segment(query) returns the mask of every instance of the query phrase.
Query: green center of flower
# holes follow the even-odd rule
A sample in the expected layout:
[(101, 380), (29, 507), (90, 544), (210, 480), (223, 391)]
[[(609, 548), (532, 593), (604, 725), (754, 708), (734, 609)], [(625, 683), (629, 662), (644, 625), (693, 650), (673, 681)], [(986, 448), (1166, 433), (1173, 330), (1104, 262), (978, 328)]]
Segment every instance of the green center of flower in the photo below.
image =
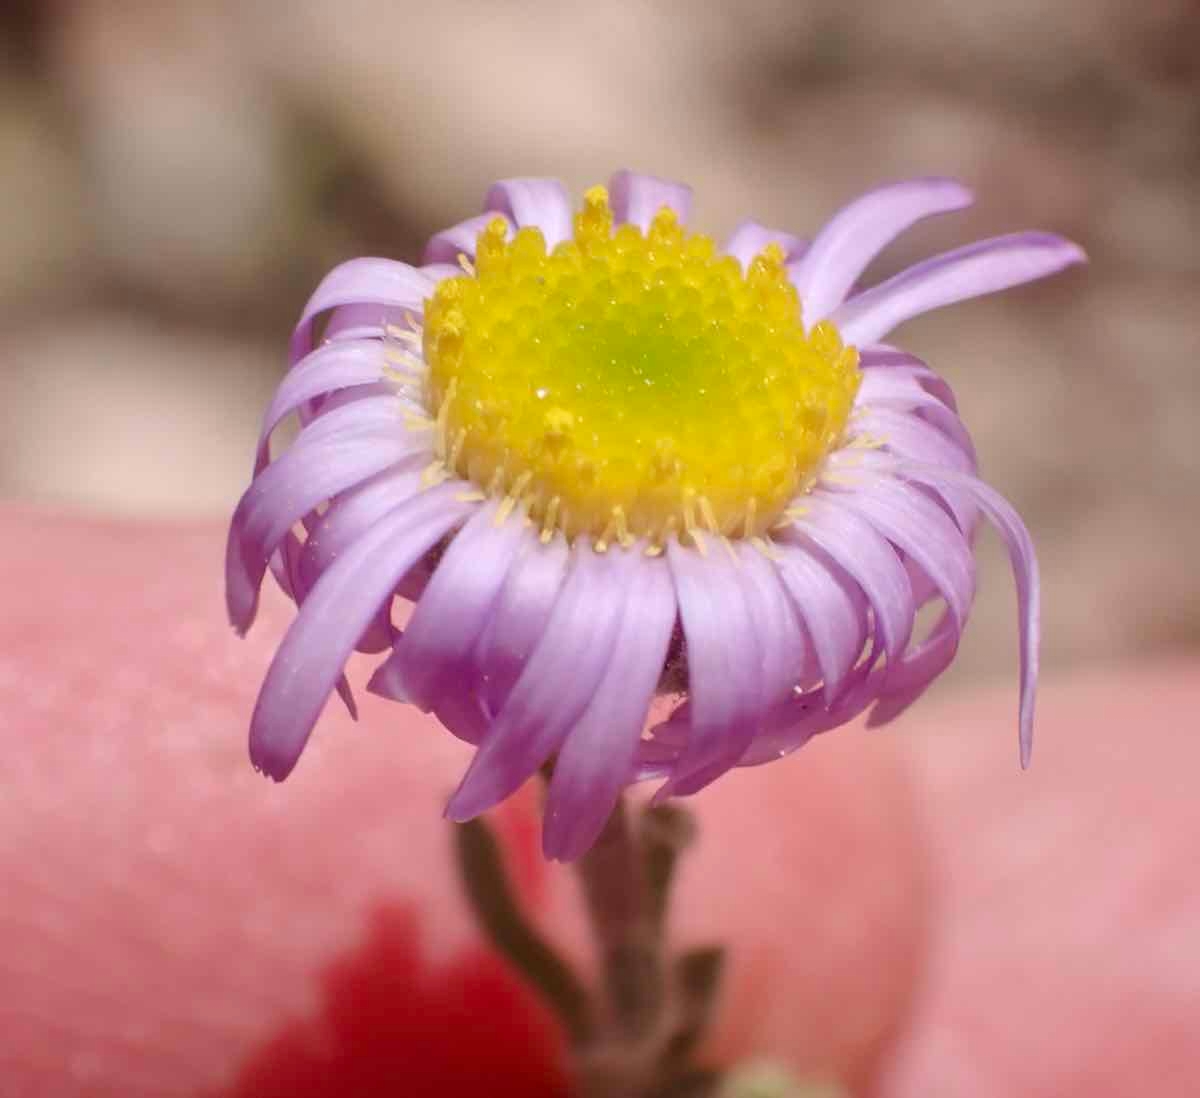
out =
[(589, 189), (572, 237), (548, 253), (540, 230), (524, 227), (508, 242), (505, 222), (498, 218), (480, 234), (474, 271), (440, 282), (426, 308), (423, 343), (428, 372), (427, 406), (437, 410), (438, 457), (445, 468), (526, 509), (547, 540), (557, 528), (571, 537), (587, 533), (601, 547), (643, 536), (658, 547), (666, 538), (702, 530), (731, 537), (755, 537), (770, 528), (843, 431), (859, 384), (857, 357), (827, 321), (804, 333), (797, 294), (787, 276), (782, 249), (769, 245), (744, 272), (736, 259), (718, 254), (710, 237), (683, 232), (670, 208), (659, 211), (646, 235), (630, 224), (614, 231), (605, 188)]

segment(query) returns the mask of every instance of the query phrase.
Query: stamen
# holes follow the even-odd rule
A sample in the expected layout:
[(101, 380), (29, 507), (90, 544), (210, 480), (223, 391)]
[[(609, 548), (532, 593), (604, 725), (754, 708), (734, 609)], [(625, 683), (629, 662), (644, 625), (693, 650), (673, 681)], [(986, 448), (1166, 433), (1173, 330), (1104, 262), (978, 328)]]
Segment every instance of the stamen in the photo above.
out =
[(549, 544), (553, 537), (561, 501), (559, 496), (554, 496), (550, 500), (544, 512), (540, 540), (544, 544)]
[(617, 540), (622, 546), (627, 548), (635, 540), (630, 533), (624, 508), (618, 505), (613, 510), (613, 523)]
[(760, 536), (756, 536), (750, 539), (750, 543), (754, 549), (769, 560), (774, 561), (778, 561), (782, 559), (782, 555), (770, 541)]
[(446, 454), (446, 435), (448, 424), (451, 404), (457, 391), (457, 380), (452, 378), (438, 410), (436, 422), (437, 437), (436, 442), (436, 452), (443, 458)]
[(424, 468), (421, 475), (421, 485), (425, 488), (434, 487), (448, 479), (451, 475), (440, 460), (435, 460)]
[(410, 327), (404, 328), (389, 322), (385, 327), (385, 335), (387, 339), (408, 344), (419, 351), (421, 344), (421, 334), (410, 313), (406, 315), (406, 322)]
[(457, 433), (454, 443), (451, 449), (447, 464), (451, 468), (455, 468), (461, 455), (467, 434), (467, 428), (461, 428)]
[(747, 500), (746, 511), (743, 526), (743, 536), (746, 538), (753, 538), (755, 528), (755, 519), (757, 508), (757, 499), (752, 496)]

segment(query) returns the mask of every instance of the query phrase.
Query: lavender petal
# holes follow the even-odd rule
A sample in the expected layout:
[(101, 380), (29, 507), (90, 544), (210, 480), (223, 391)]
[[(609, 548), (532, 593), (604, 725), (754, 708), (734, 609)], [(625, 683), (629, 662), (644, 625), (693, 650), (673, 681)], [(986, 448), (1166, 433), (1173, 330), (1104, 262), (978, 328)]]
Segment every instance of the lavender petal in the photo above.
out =
[(665, 658), (676, 617), (674, 590), (664, 561), (651, 559), (633, 571), (629, 586), (615, 595), (622, 603), (621, 620), (610, 663), (590, 703), (570, 733), (558, 755), (546, 805), (543, 842), (546, 858), (568, 860), (578, 858), (597, 838), (627, 780)]
[(409, 567), (470, 510), (468, 505), (456, 500), (454, 490), (444, 486), (427, 492), (391, 512), (322, 575), (279, 646), (260, 691), (251, 723), (250, 752), (254, 765), (275, 780), (283, 780), (293, 768), (326, 701), (342, 673), (343, 665), (363, 629)]
[(548, 543), (527, 539), (518, 558), (511, 567), (495, 608), (477, 643), (474, 661), (479, 670), (484, 702), (490, 713), (499, 712), (512, 689), (520, 677), (547, 627), (567, 574), (570, 552), (563, 536), (557, 535)]
[(374, 397), (321, 416), (300, 434), (293, 446), (255, 478), (240, 501), (231, 522), (226, 553), (226, 596), (230, 620), (241, 633), (250, 626), (256, 612), (259, 589), (271, 556), (294, 524), (324, 501), (416, 453), (425, 444), (406, 431), (395, 399)]
[(973, 496), (977, 504), (998, 531), (1007, 549), (1017, 590), (1020, 651), (1020, 684), (1019, 729), (1021, 764), (1026, 768), (1031, 760), (1033, 723), (1039, 667), (1040, 633), (1040, 578), (1036, 553), (1028, 530), (1012, 506), (996, 491), (979, 479), (956, 471), (905, 463), (899, 470), (905, 478), (937, 488), (944, 486), (967, 489)]
[(847, 300), (830, 315), (847, 345), (876, 343), (901, 323), (942, 306), (988, 294), (1039, 279), (1086, 260), (1079, 246), (1052, 234), (1029, 232), (993, 238), (948, 252), (917, 265)]
[(556, 179), (535, 177), (504, 180), (491, 185), (485, 199), (485, 210), (505, 214), (518, 228), (535, 227), (541, 231), (548, 249), (571, 237), (573, 230), (571, 200), (562, 182)]
[(929, 216), (961, 209), (971, 204), (971, 192), (952, 179), (926, 178), (893, 183), (867, 193), (840, 210), (818, 233), (803, 256), (792, 268), (792, 279), (801, 297), (805, 323), (809, 326), (826, 317), (844, 301), (851, 288), (874, 258), (892, 241), (915, 223)]
[(324, 278), (306, 304), (291, 337), (289, 363), (293, 365), (311, 350), (313, 322), (317, 316), (335, 307), (359, 304), (372, 304), (391, 309), (421, 312), (437, 281), (428, 273), (403, 263), (387, 259), (367, 257), (351, 260), (336, 267)]
[(676, 211), (680, 224), (686, 225), (690, 212), (693, 191), (686, 185), (623, 169), (612, 176), (609, 183), (611, 207), (617, 224), (630, 223), (647, 232), (654, 217), (664, 206)]
[(759, 636), (739, 564), (728, 558), (717, 539), (709, 539), (705, 552), (669, 541), (667, 551), (688, 656), (689, 696), (688, 741), (671, 778), (655, 795), (658, 800), (675, 794), (683, 784), (692, 789), (691, 779), (711, 780), (735, 764), (756, 734), (763, 711), (763, 639)]
[(960, 630), (964, 627), (975, 593), (975, 565), (973, 553), (958, 527), (937, 504), (917, 489), (895, 479), (879, 477), (862, 490), (842, 493), (837, 498), (837, 504), (856, 513), (918, 565), (944, 599)]
[(325, 345), (309, 354), (284, 377), (264, 417), (258, 444), (254, 471), (256, 476), (270, 462), (269, 444), (272, 433), (286, 417), (316, 398), (338, 390), (381, 382), (386, 362), (386, 350), (378, 340), (355, 340)]
[(856, 594), (853, 580), (819, 547), (798, 543), (780, 542), (776, 547), (779, 574), (809, 637), (822, 678), (827, 701), (831, 706), (863, 648), (867, 629), (865, 603)]
[[(915, 608), (910, 581), (895, 551), (870, 525), (824, 494), (814, 493), (804, 497), (803, 514), (793, 519), (793, 531), (818, 546), (850, 574), (866, 595), (874, 614), (875, 626), (890, 664), (899, 658), (909, 641), (914, 623)], [(783, 536), (789, 541), (794, 535), (789, 532)]]
[(440, 263), (454, 266), (457, 274), (461, 275), (465, 272), (458, 265), (458, 258), (461, 254), (473, 260), (476, 254), (478, 236), (496, 217), (503, 217), (508, 223), (508, 239), (513, 235), (512, 219), (496, 211), (491, 211), (467, 219), (451, 227), (436, 233), (429, 240), (424, 251), (425, 263)]
[(509, 568), (524, 539), (531, 536), (519, 514), (497, 525), (498, 502), (483, 505), (451, 542), (421, 596), (403, 634), (389, 659), (374, 672), (369, 688), (379, 693), (398, 690), (425, 712), (436, 709), (444, 694), (463, 694), (472, 666), (472, 655), (477, 636), (482, 632), (501, 590)]
[(803, 239), (788, 233), (772, 229), (750, 219), (740, 223), (734, 230), (723, 247), (724, 252), (735, 257), (744, 269), (748, 268), (752, 260), (762, 252), (764, 248), (773, 243), (783, 248), (786, 262), (792, 262), (802, 256), (809, 245)]
[(405, 429), (397, 401), (388, 397), (373, 397), (321, 416), (302, 431), (291, 448), (256, 476), (240, 500), (231, 521), (226, 554), (226, 597), (230, 620), (241, 633), (249, 627), (256, 612), (259, 588), (270, 559), (295, 524), (331, 497), (420, 452), (423, 443)]
[(510, 795), (559, 748), (565, 736), (586, 708), (608, 666), (619, 623), (619, 604), (610, 593), (627, 582), (632, 568), (643, 561), (620, 549), (598, 554), (584, 537), (573, 544), (568, 574), (542, 638), (484, 740), (447, 808), (448, 817), (459, 822), (474, 817)]

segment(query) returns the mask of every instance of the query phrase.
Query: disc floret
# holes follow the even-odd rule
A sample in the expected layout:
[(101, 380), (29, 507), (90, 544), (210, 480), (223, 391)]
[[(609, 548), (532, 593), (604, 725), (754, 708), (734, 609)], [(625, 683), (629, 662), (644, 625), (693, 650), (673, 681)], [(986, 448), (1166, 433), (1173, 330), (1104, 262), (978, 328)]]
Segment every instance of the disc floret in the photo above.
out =
[(587, 534), (598, 547), (645, 538), (653, 550), (673, 535), (685, 538), (699, 530), (728, 537), (756, 537), (769, 530), (842, 435), (859, 386), (858, 358), (827, 321), (805, 333), (798, 299), (777, 244), (768, 245), (744, 270), (735, 258), (721, 255), (706, 235), (685, 233), (671, 208), (660, 209), (646, 233), (630, 223), (614, 229), (607, 191), (596, 186), (574, 219), (574, 236), (549, 251), (538, 228), (524, 227), (509, 239), (507, 222), (497, 217), (481, 232), (473, 271), (440, 282), (426, 309), (423, 344), (428, 370), (426, 399), (437, 424), (437, 454), (448, 471), (521, 504), (548, 540), (559, 529), (570, 538)]

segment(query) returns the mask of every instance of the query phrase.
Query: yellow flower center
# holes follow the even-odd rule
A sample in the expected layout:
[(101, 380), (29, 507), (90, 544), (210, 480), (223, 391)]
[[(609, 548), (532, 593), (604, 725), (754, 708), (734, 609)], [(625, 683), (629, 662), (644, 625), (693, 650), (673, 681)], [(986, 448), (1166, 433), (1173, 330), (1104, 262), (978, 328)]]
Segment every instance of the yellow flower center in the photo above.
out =
[(575, 219), (574, 236), (548, 253), (540, 230), (524, 227), (508, 242), (505, 222), (498, 218), (480, 233), (475, 268), (439, 284), (426, 308), (423, 338), (429, 408), (437, 410), (437, 451), (444, 468), (526, 509), (548, 540), (557, 528), (570, 537), (588, 533), (599, 547), (644, 536), (653, 545), (701, 530), (732, 537), (754, 537), (769, 529), (844, 430), (859, 382), (857, 357), (827, 321), (804, 333), (799, 301), (777, 244), (766, 247), (744, 274), (736, 259), (718, 254), (710, 237), (684, 233), (671, 209), (660, 210), (647, 233), (627, 223), (613, 232), (607, 192), (595, 186)]

